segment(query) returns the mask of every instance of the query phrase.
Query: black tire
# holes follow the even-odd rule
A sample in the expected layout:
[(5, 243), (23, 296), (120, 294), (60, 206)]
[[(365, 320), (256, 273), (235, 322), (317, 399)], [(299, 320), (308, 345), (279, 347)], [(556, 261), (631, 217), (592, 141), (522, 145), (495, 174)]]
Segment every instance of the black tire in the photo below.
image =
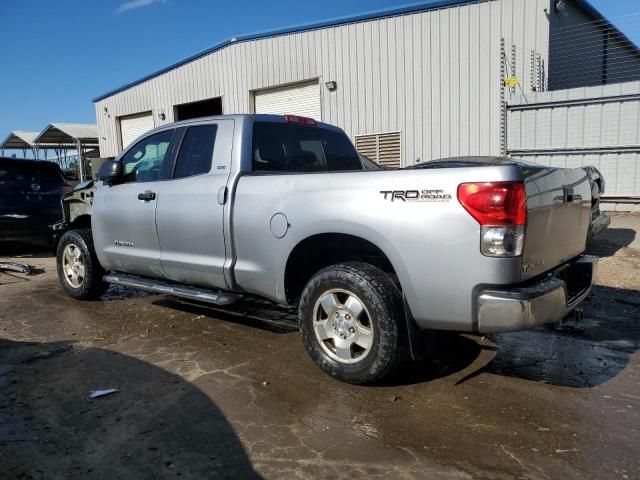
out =
[[(57, 246), (56, 259), (59, 282), (66, 293), (73, 298), (84, 300), (94, 299), (99, 297), (107, 291), (109, 285), (102, 280), (105, 272), (98, 262), (93, 245), (92, 237), (90, 229), (83, 229), (79, 230), (71, 230), (65, 233), (60, 239)], [(72, 246), (78, 249), (80, 253), (80, 257), (84, 267), (84, 275), (78, 286), (74, 286), (67, 277), (64, 270), (64, 254), (67, 246)]]
[[(387, 274), (372, 265), (358, 262), (347, 262), (328, 267), (316, 273), (304, 288), (299, 305), (299, 321), (304, 344), (309, 355), (322, 370), (338, 380), (354, 384), (366, 384), (378, 381), (392, 373), (407, 356), (408, 348), (400, 291)], [(314, 328), (317, 314), (316, 303), (333, 290), (338, 295), (345, 295), (342, 290), (352, 293), (365, 307), (365, 314), (373, 334), (373, 339), (361, 360), (353, 359), (351, 363), (344, 363), (328, 352), (341, 338), (321, 340)], [(333, 336), (337, 332), (334, 322)], [(325, 313), (330, 322), (329, 313)], [(324, 315), (324, 308), (320, 315)]]

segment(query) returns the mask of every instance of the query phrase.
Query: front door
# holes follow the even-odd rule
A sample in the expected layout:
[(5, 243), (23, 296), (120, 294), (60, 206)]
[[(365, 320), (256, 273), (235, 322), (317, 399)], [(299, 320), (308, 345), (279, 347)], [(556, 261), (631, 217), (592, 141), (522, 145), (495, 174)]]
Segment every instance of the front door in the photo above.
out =
[(164, 274), (160, 262), (160, 248), (155, 219), (159, 190), (170, 166), (175, 134), (175, 129), (169, 129), (151, 135), (139, 141), (121, 157), (125, 174), (124, 182), (114, 185), (99, 184), (94, 197), (92, 220), (92, 233), (99, 261), (105, 269), (158, 278), (163, 278)]
[(229, 118), (185, 127), (180, 134), (180, 145), (176, 147), (175, 164), (169, 178), (159, 187), (156, 221), (161, 251), (160, 261), (164, 271), (169, 279), (178, 282), (214, 288), (227, 288), (224, 277), (225, 247), (224, 216), (228, 203), (225, 193), (230, 170), (234, 128), (234, 121)]

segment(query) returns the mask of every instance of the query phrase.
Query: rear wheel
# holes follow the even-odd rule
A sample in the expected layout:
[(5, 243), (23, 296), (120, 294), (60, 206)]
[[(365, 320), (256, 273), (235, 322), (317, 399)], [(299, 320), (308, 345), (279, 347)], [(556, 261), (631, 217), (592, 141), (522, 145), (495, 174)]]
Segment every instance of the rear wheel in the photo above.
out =
[(65, 233), (61, 238), (57, 247), (57, 268), (59, 280), (65, 292), (73, 298), (82, 299), (95, 299), (107, 291), (108, 285), (102, 279), (105, 273), (99, 263), (95, 254), (90, 229), (83, 230), (72, 230)]
[(406, 336), (403, 327), (400, 293), (397, 287), (385, 273), (371, 265), (357, 262), (348, 262), (323, 269), (313, 276), (304, 289), (299, 306), (299, 315), (304, 344), (310, 356), (323, 371), (336, 378), (349, 383), (362, 384), (374, 382), (393, 372), (406, 353)]

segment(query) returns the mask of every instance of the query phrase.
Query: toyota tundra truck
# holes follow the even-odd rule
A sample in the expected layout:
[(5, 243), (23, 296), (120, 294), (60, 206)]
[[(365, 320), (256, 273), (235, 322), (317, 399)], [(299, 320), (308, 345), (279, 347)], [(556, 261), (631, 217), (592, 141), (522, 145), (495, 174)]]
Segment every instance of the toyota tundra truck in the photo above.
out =
[(368, 169), (345, 133), (337, 127), (294, 115), (228, 115), (174, 123), (151, 130), (102, 167), (94, 185), (69, 194), (63, 199), (65, 220), (58, 225), (57, 270), (63, 290), (78, 300), (100, 297), (112, 283), (220, 306), (256, 295), (280, 304), (297, 305), (300, 329), (306, 351), (323, 371), (343, 381), (361, 384), (375, 382), (390, 373), (405, 359), (419, 356), (424, 345), (424, 333), (439, 330), (479, 333), (515, 331), (561, 320), (579, 305), (592, 290), (598, 258), (583, 254), (592, 219), (591, 180), (585, 169), (561, 169), (497, 157), (471, 157), (428, 162), (410, 168)]

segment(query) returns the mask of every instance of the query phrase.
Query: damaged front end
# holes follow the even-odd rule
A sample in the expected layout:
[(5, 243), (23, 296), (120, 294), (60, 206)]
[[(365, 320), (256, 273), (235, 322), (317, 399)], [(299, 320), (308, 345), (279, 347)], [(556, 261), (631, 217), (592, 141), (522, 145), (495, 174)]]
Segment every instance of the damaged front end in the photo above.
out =
[(90, 180), (77, 185), (72, 192), (63, 195), (61, 199), (63, 219), (52, 226), (52, 243), (53, 249), (55, 252), (59, 240), (66, 231), (77, 228), (90, 228), (90, 222), (94, 193), (96, 188), (94, 180)]

